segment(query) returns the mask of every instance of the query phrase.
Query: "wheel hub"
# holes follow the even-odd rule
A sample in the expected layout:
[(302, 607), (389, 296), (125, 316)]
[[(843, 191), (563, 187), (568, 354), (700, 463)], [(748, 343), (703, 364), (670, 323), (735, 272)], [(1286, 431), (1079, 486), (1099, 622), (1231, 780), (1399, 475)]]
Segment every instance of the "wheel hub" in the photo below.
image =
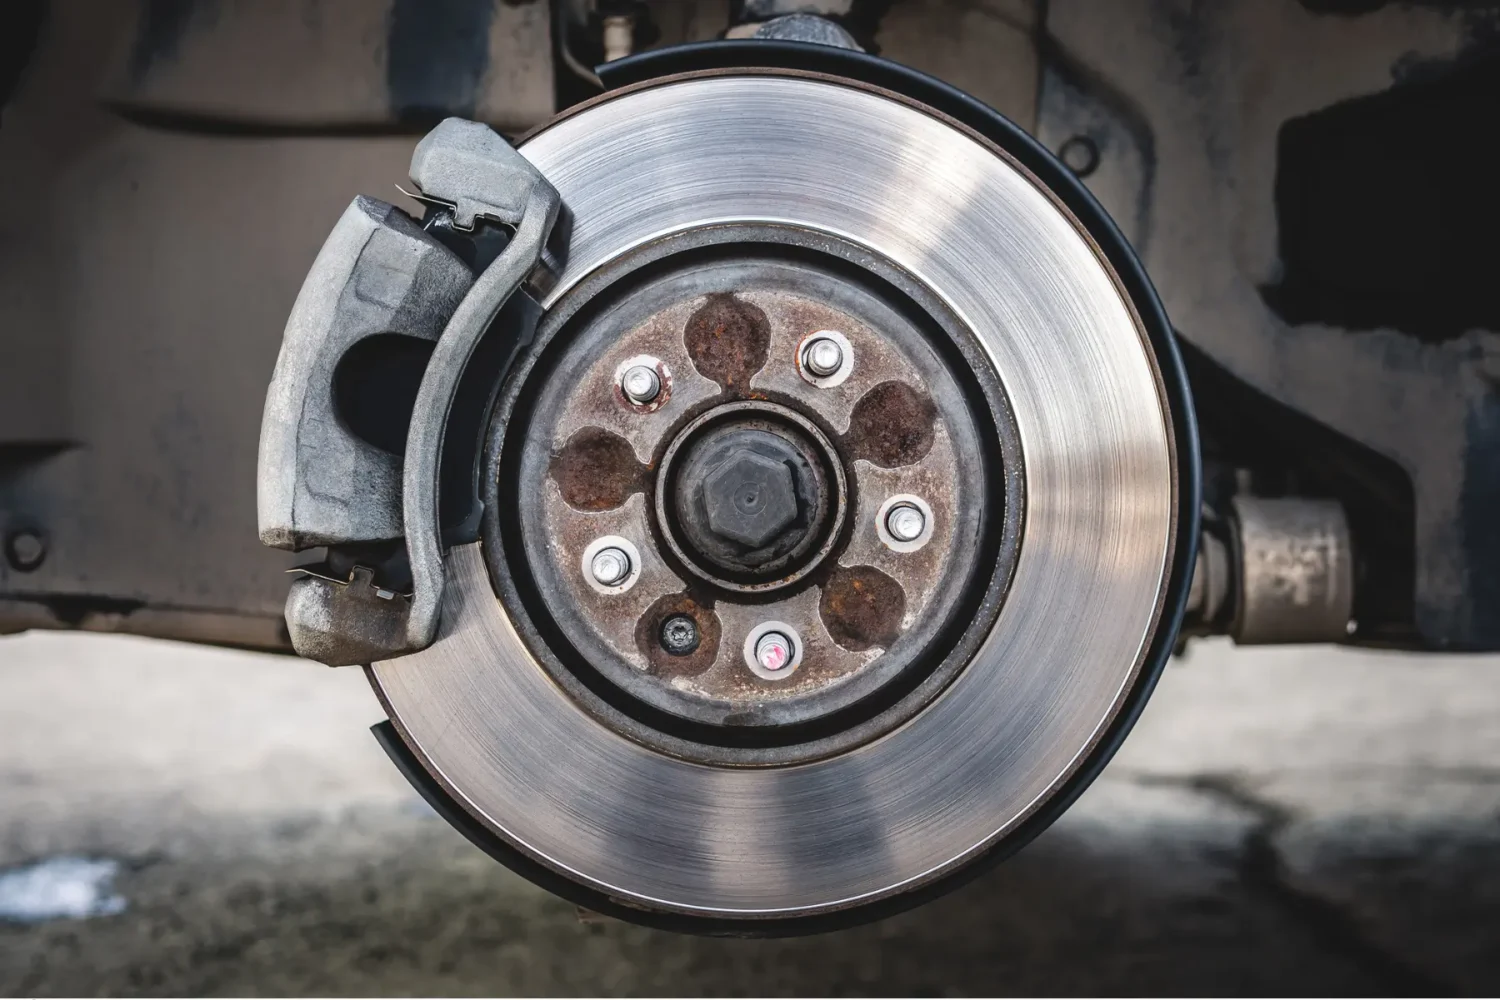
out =
[[(625, 255), (561, 301), (542, 325), (534, 366), (512, 380), (497, 413), (497, 508), (519, 515), (492, 567), (497, 589), (511, 588), (557, 679), (602, 720), (640, 741), (710, 763), (767, 764), (807, 760), (873, 737), (908, 718), (957, 666), (946, 657), (968, 626), (982, 633), (1012, 567), (1021, 503), (1020, 476), (1004, 477), (1005, 460), (1020, 465), (1019, 445), (1000, 383), (952, 362), (957, 338), (973, 349), (971, 338), (937, 300), (922, 301), (854, 260), (869, 258), (855, 247), (796, 227), (753, 225), (692, 231)], [(643, 553), (639, 584), (616, 598), (581, 580), (575, 551), (606, 534), (632, 539)], [(919, 546), (886, 544), (875, 512), (891, 495), (922, 493), (932, 526)], [(644, 358), (671, 375), (671, 401), (648, 412), (630, 404), (615, 379)], [(763, 670), (745, 637), (778, 621), (799, 666), (794, 671)], [(662, 630), (675, 617), (691, 620), (702, 638), (690, 654), (672, 652)], [(835, 342), (834, 378), (808, 370), (809, 344)], [(988, 463), (963, 463), (964, 453), (991, 455)]]

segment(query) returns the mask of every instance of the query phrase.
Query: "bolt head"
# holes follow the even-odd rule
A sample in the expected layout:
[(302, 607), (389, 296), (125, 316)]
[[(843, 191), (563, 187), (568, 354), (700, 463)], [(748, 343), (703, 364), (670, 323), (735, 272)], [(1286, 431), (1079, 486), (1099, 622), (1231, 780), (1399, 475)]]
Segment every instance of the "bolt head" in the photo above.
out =
[(1058, 152), (1059, 157), (1072, 173), (1081, 178), (1089, 176), (1098, 168), (1100, 161), (1100, 151), (1093, 139), (1085, 135), (1076, 135), (1064, 142)]
[(811, 374), (820, 377), (830, 376), (837, 372), (844, 363), (844, 352), (839, 343), (828, 337), (819, 337), (806, 342), (803, 353), (803, 364)]
[(621, 390), (630, 401), (639, 405), (647, 404), (654, 400), (660, 392), (661, 386), (660, 378), (654, 369), (645, 365), (636, 365), (629, 368), (621, 378)]
[(778, 671), (786, 667), (793, 657), (792, 641), (784, 634), (772, 631), (765, 634), (757, 641), (754, 652), (757, 663), (763, 668), (769, 671)]
[(12, 568), (20, 572), (29, 572), (38, 568), (46, 557), (46, 538), (35, 532), (23, 529), (11, 533), (6, 537), (4, 546), (7, 559)]
[(901, 542), (909, 542), (914, 541), (921, 536), (926, 527), (926, 517), (920, 509), (910, 504), (899, 504), (891, 508), (886, 517), (886, 527), (891, 536)]
[(781, 462), (748, 452), (730, 457), (704, 479), (704, 499), (709, 527), (717, 534), (755, 549), (766, 545), (797, 519), (798, 503), (791, 471)]
[(676, 656), (687, 656), (698, 648), (700, 641), (699, 631), (695, 620), (687, 615), (677, 614), (669, 617), (663, 622), (660, 631), (660, 642), (662, 647), (668, 654)]
[(603, 586), (615, 586), (623, 582), (629, 577), (632, 568), (629, 554), (617, 547), (606, 547), (594, 554), (590, 564), (590, 571), (595, 581)]

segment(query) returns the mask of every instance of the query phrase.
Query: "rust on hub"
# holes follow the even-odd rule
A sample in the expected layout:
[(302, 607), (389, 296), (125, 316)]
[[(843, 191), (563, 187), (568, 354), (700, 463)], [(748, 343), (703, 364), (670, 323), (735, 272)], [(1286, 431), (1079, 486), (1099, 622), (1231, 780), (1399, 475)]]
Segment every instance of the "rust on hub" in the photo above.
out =
[(882, 468), (895, 468), (915, 464), (928, 454), (935, 440), (936, 406), (929, 396), (900, 381), (887, 381), (876, 385), (862, 396), (853, 409), (848, 430), (841, 440), (853, 458), (865, 459)]
[(728, 395), (748, 396), (750, 379), (766, 364), (771, 340), (771, 328), (765, 313), (758, 307), (729, 293), (716, 293), (708, 296), (708, 301), (689, 318), (684, 329), (684, 344), (698, 372), (722, 386)]
[(594, 512), (617, 509), (631, 496), (646, 489), (648, 468), (638, 461), (630, 443), (618, 435), (596, 427), (586, 427), (574, 433), (560, 452), (553, 457), (549, 469), (550, 476), (557, 484), (564, 502), (574, 510)]
[(904, 589), (895, 579), (871, 566), (857, 566), (850, 568), (839, 567), (823, 586), (819, 608), (819, 613), (830, 636), (840, 647), (857, 652), (877, 647), (887, 650), (899, 635), (906, 602)]
[[(702, 673), (712, 666), (717, 658), (721, 632), (721, 624), (711, 605), (702, 603), (686, 592), (665, 595), (652, 604), (636, 623), (635, 636), (636, 646), (650, 665), (652, 676), (667, 678), (678, 676), (691, 677)], [(662, 625), (677, 614), (692, 618), (697, 628), (699, 645), (687, 655), (676, 655), (663, 648), (660, 639)]]

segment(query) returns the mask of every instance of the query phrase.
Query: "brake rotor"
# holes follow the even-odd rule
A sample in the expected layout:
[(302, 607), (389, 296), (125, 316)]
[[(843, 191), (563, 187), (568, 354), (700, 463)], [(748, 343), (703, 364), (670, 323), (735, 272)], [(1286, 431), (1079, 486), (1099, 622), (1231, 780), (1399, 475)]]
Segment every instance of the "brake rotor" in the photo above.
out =
[(1155, 676), (1179, 545), (1178, 437), (1161, 350), (1094, 236), (1056, 196), (998, 146), (927, 107), (845, 80), (768, 72), (690, 75), (614, 92), (534, 133), (519, 148), (559, 192), (571, 218), (566, 255), (534, 342), (501, 389), (484, 452), (484, 541), (450, 550), (439, 640), (423, 651), (372, 665), (371, 677), (405, 744), (433, 779), (504, 848), (590, 905), (735, 927), (878, 911), (1024, 839), (1098, 768)]

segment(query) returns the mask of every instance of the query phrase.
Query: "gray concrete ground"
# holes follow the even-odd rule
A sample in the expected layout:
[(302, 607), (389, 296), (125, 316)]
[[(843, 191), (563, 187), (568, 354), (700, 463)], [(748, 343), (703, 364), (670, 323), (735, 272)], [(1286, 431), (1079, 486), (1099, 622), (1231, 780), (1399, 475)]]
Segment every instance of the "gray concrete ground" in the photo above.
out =
[(1320, 649), (1242, 651), (1206, 642), (1172, 667), (1123, 752), (1066, 817), (1013, 860), (955, 894), (916, 912), (835, 935), (780, 941), (709, 940), (665, 934), (613, 922), (580, 923), (572, 907), (507, 874), (432, 815), (391, 768), (367, 731), (380, 712), (360, 673), (241, 653), (114, 637), (34, 634), (0, 640), (0, 878), (59, 855), (118, 861), (121, 913), (82, 919), (0, 923), (0, 991), (9, 994), (286, 994), (665, 993), (670, 994), (1493, 993), (1500, 988), (1500, 658), (1426, 658)]

